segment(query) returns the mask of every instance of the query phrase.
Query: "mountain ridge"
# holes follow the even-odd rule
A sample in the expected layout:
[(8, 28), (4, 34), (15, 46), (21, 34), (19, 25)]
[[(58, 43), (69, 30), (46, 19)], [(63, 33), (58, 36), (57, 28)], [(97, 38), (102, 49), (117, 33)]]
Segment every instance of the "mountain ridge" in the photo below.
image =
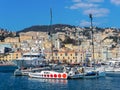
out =
[(48, 32), (52, 32), (50, 31), (54, 32), (58, 32), (57, 31), (63, 32), (65, 27), (71, 28), (75, 28), (77, 26), (65, 24), (55, 24), (53, 25), (35, 25), (24, 29), (16, 32), (18, 33), (22, 32), (35, 31)]

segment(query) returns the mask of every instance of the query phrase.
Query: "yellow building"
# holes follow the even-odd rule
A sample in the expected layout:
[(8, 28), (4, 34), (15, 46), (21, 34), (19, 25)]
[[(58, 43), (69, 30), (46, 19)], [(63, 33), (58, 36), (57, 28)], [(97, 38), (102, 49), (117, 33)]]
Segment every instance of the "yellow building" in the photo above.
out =
[(20, 41), (19, 37), (8, 37), (6, 38), (5, 38), (4, 42), (7, 43), (19, 43)]
[(22, 54), (21, 52), (13, 52), (15, 53), (3, 54), (5, 55), (0, 55), (0, 60), (9, 61), (15, 60), (19, 58), (21, 58)]
[(76, 64), (82, 62), (84, 59), (85, 61), (85, 53), (84, 53), (81, 51), (77, 52), (73, 50), (71, 51), (57, 51), (52, 53), (50, 52), (45, 52), (46, 56), (46, 59), (51, 61), (52, 60), (57, 61), (55, 60), (59, 60), (63, 62), (71, 63), (72, 65), (72, 63)]
[(46, 50), (47, 48), (51, 49), (52, 45), (53, 44), (49, 41), (47, 42), (43, 42), (43, 46)]
[(63, 41), (64, 41), (66, 37), (65, 33), (61, 32), (57, 32), (57, 34), (58, 38), (62, 40)]
[(27, 35), (20, 35), (20, 42), (30, 40), (34, 39), (33, 38), (33, 36)]
[[(28, 31), (30, 32), (21, 33), (19, 34), (21, 38), (21, 41), (23, 41), (23, 40), (22, 36), (23, 37), (27, 38), (24, 40), (28, 39), (29, 40), (34, 39), (36, 39), (34, 40), (39, 39), (43, 41), (46, 41), (48, 38), (48, 33), (46, 32), (40, 32), (32, 31)], [(30, 36), (30, 37), (29, 38), (29, 36)], [(32, 37), (32, 38), (31, 39), (31, 37)]]

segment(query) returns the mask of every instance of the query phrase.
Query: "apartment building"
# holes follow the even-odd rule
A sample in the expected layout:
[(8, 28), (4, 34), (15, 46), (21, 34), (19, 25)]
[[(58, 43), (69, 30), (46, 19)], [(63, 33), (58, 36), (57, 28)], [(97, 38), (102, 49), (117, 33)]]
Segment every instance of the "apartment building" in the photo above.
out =
[(19, 37), (8, 37), (6, 38), (5, 38), (4, 42), (7, 43), (19, 43), (20, 41)]
[(81, 62), (85, 60), (85, 53), (84, 53), (81, 51), (77, 52), (73, 50), (69, 50), (71, 51), (54, 51), (53, 53), (51, 52), (45, 52), (46, 58), (47, 60), (51, 61), (52, 60), (57, 61), (58, 60), (62, 62), (71, 63), (76, 64)]
[(0, 60), (9, 61), (15, 60), (22, 57), (22, 53), (18, 51), (17, 52), (9, 53), (1, 55), (0, 56)]

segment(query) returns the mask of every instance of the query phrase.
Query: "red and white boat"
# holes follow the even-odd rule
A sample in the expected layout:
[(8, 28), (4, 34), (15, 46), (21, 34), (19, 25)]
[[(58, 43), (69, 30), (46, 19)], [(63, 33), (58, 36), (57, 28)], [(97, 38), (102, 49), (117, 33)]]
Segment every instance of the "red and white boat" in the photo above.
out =
[(28, 74), (30, 76), (28, 77), (35, 78), (48, 79), (67, 79), (68, 77), (67, 73), (61, 72), (52, 71), (48, 71), (44, 70), (45, 71), (37, 72), (32, 72)]

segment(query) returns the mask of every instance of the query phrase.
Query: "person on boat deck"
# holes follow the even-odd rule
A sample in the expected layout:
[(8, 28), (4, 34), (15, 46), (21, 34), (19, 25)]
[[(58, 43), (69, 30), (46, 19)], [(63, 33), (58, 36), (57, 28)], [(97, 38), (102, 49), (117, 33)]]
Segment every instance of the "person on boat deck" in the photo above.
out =
[(82, 68), (82, 73), (84, 73), (84, 68)]
[(78, 71), (81, 73), (84, 73), (84, 68), (82, 68)]

